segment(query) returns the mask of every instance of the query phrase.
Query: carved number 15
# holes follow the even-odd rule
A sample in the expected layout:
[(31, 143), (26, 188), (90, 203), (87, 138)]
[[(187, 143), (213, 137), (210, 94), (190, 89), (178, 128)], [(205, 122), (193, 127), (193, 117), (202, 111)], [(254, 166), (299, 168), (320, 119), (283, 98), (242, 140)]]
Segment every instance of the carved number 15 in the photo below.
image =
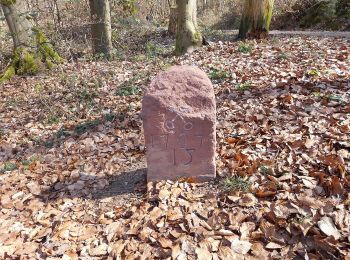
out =
[[(185, 150), (188, 157), (188, 158), (184, 163), (184, 165), (188, 165), (192, 163), (193, 157), (193, 151), (194, 153), (195, 149), (189, 149), (183, 148), (181, 149)], [(174, 165), (177, 165), (176, 150), (177, 149), (173, 149), (173, 159)]]

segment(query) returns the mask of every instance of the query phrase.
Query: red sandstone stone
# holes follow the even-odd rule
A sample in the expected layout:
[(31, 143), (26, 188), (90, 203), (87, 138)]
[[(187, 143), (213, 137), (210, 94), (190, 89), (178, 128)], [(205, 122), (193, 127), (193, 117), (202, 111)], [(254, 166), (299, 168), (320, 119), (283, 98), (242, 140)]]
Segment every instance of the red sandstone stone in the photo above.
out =
[(213, 87), (209, 79), (205, 73), (196, 67), (188, 66), (174, 66), (168, 70), (160, 73), (152, 82), (150, 86), (145, 93), (142, 104), (142, 113), (144, 130), (146, 145), (146, 153), (148, 169), (147, 174), (148, 181), (183, 178), (192, 178), (198, 181), (204, 181), (215, 177), (215, 157), (216, 135), (215, 125), (216, 121), (216, 108), (215, 97)]

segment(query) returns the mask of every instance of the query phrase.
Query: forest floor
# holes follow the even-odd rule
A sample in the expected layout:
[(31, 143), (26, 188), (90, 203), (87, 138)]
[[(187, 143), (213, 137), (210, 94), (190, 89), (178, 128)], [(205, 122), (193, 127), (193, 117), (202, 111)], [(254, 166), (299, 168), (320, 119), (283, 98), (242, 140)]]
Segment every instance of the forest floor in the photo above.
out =
[[(182, 58), (175, 57), (156, 38), (144, 51), (124, 60), (109, 62), (79, 59), (75, 62), (66, 62), (53, 70), (34, 77), (16, 77), (0, 87), (0, 259), (12, 259), (20, 256), (30, 259), (147, 259), (159, 258), (198, 259), (254, 259), (258, 258), (313, 259), (350, 259), (350, 40), (345, 38), (275, 37), (269, 40), (240, 42), (218, 41)], [(197, 65), (207, 73), (213, 82), (217, 101), (217, 180), (206, 184), (187, 183), (182, 180), (145, 184), (145, 150), (140, 115), (142, 92), (158, 72), (176, 64)]]
[[(350, 39), (350, 31), (325, 31), (305, 30), (301, 30), (295, 29), (297, 30), (273, 30), (269, 32), (270, 36), (278, 38), (279, 37), (308, 37), (329, 38), (339, 38)], [(238, 30), (209, 30), (205, 35), (209, 38), (213, 40), (229, 41), (236, 38), (238, 34)]]
[(289, 31), (283, 30), (285, 31), (279, 30), (274, 30), (269, 33), (273, 36), (299, 36), (319, 37), (331, 37), (346, 38), (350, 39), (350, 32), (348, 31), (317, 31), (297, 30), (293, 30)]

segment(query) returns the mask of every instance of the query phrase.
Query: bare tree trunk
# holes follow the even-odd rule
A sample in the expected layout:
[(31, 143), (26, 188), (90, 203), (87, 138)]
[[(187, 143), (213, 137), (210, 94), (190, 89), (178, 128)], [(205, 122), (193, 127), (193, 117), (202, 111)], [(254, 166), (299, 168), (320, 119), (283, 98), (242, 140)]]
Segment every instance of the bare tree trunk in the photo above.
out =
[(177, 0), (178, 14), (177, 25), (176, 42), (175, 53), (178, 55), (184, 54), (184, 53), (193, 51), (196, 47), (200, 47), (202, 44), (202, 35), (198, 29), (197, 20), (197, 15), (196, 0)]
[(56, 11), (58, 26), (61, 26), (61, 16), (60, 11), (57, 1), (58, 0), (54, 0), (54, 6), (56, 10)]
[(7, 4), (2, 4), (2, 7), (8, 27), (12, 37), (14, 46), (15, 49), (21, 46), (31, 46), (30, 39), (31, 29), (31, 25), (28, 19), (22, 18), (23, 14), (19, 13), (27, 8), (24, 1), (19, 1), (19, 3), (6, 5)]
[(0, 83), (9, 79), (16, 74), (27, 74), (31, 75), (35, 74), (39, 71), (43, 64), (46, 64), (46, 67), (51, 68), (54, 63), (59, 63), (61, 59), (58, 53), (54, 49), (42, 32), (37, 29), (28, 15), (26, 9), (25, 1), (5, 0), (0, 0), (0, 4), (3, 11), (13, 40), (14, 48), (14, 55), (11, 63), (4, 73), (4, 74), (0, 76)]
[(89, 0), (92, 24), (91, 25), (92, 40), (93, 46), (93, 51), (95, 55), (102, 54), (107, 58), (111, 57), (112, 44), (111, 37), (111, 22), (109, 0)]
[(171, 6), (170, 8), (169, 23), (168, 27), (168, 31), (170, 35), (174, 35), (176, 34), (177, 26), (177, 6)]
[(266, 38), (269, 32), (272, 15), (274, 0), (245, 0), (241, 22), (239, 32), (239, 38), (244, 39), (248, 37), (255, 38)]

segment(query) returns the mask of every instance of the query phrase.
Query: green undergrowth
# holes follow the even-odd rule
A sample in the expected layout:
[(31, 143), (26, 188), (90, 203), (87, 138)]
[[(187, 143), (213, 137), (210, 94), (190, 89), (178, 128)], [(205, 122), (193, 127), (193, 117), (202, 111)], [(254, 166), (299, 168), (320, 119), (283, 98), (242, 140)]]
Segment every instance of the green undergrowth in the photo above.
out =
[(38, 155), (33, 155), (27, 159), (21, 160), (21, 164), (23, 165), (24, 169), (28, 169), (31, 164), (41, 159), (40, 158)]
[(246, 91), (251, 89), (252, 87), (252, 86), (251, 82), (247, 81), (247, 82), (237, 84), (235, 87), (237, 90), (242, 91)]
[(337, 30), (341, 29), (344, 23), (343, 23), (342, 19), (350, 19), (350, 0), (322, 0), (324, 1), (319, 1), (314, 4), (309, 8), (305, 10), (305, 14), (302, 18), (300, 23), (301, 27), (307, 28), (312, 27), (318, 25), (328, 29)]
[(247, 54), (252, 52), (253, 48), (254, 47), (250, 44), (245, 42), (241, 42), (238, 47), (238, 52), (244, 53)]
[[(74, 137), (80, 136), (86, 133), (95, 131), (100, 125), (105, 125), (111, 124), (118, 125), (118, 127), (123, 127), (118, 123), (125, 120), (126, 114), (123, 112), (119, 113), (110, 113), (104, 114), (99, 118), (94, 119), (85, 121), (79, 123), (73, 127), (67, 128), (63, 126), (56, 132), (51, 136), (46, 139), (32, 138), (34, 142), (38, 145), (42, 145), (47, 148), (52, 148), (58, 142), (60, 142), (68, 137), (76, 136)], [(129, 110), (133, 108), (130, 105)]]
[(117, 87), (115, 95), (123, 97), (134, 95), (138, 95), (142, 92), (142, 88), (140, 86), (141, 82), (143, 84), (147, 84), (148, 80), (149, 82), (150, 76), (148, 72), (146, 73), (140, 73), (136, 76), (130, 78), (122, 83)]
[(291, 57), (289, 57), (290, 55), (289, 54), (284, 52), (280, 52), (277, 56), (277, 59), (280, 60), (287, 60)]
[(317, 69), (312, 69), (308, 71), (307, 71), (306, 75), (310, 77), (317, 77), (321, 75), (321, 72)]
[(93, 120), (89, 121), (80, 124), (75, 127), (74, 132), (79, 135), (80, 135), (92, 129), (93, 129), (101, 123), (102, 122), (98, 119)]
[(6, 162), (2, 168), (0, 168), (0, 173), (3, 173), (11, 171), (18, 169), (18, 167), (16, 163), (10, 162)]
[(232, 191), (236, 191), (249, 192), (252, 185), (252, 183), (248, 180), (242, 177), (238, 176), (233, 176), (225, 178), (222, 182), (222, 185), (225, 190)]
[(231, 74), (228, 72), (222, 69), (218, 68), (211, 68), (209, 74), (210, 79), (211, 79), (217, 82), (221, 82), (231, 77)]
[(350, 19), (350, 1), (348, 0), (338, 0), (338, 1), (336, 5), (336, 12), (337, 16), (341, 18)]
[(146, 57), (150, 59), (156, 58), (162, 51), (161, 47), (157, 45), (154, 41), (148, 41), (145, 46)]
[(9, 6), (15, 4), (16, 2), (16, 0), (1, 0), (0, 3), (1, 4), (5, 6)]
[(302, 27), (309, 27), (313, 25), (322, 23), (326, 23), (330, 26), (335, 17), (335, 6), (336, 2), (337, 1), (334, 0), (330, 1), (322, 1), (316, 4), (311, 8), (308, 11), (304, 18), (302, 19), (301, 24)]

